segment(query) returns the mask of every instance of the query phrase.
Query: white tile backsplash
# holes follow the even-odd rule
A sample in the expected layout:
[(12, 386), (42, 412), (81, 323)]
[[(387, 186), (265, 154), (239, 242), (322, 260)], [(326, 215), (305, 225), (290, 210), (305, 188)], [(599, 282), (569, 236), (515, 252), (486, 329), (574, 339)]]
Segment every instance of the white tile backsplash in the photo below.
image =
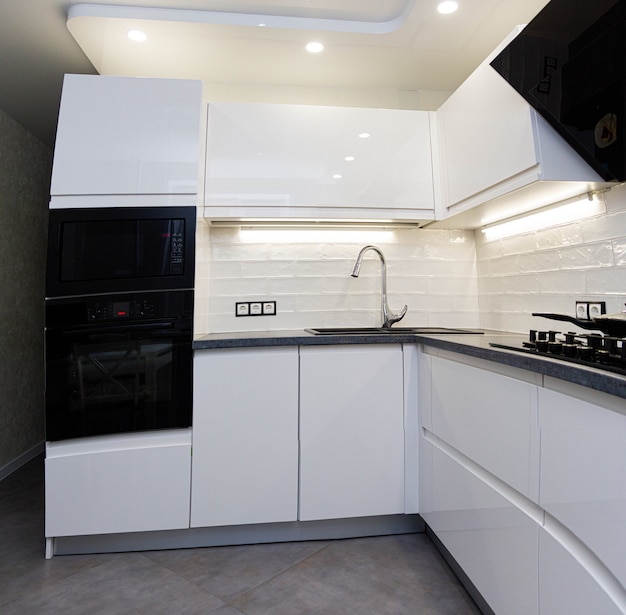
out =
[[(366, 254), (358, 279), (350, 276), (357, 254), (364, 244), (360, 237), (359, 242), (278, 243), (242, 242), (238, 228), (211, 227), (201, 223), (198, 229), (198, 243), (203, 246), (198, 252), (196, 295), (196, 333), (300, 329), (324, 326), (380, 326), (381, 266), (378, 257), (372, 253)], [(410, 307), (402, 325), (479, 326), (474, 233), (461, 231), (405, 229), (394, 231), (392, 241), (379, 245), (387, 261), (387, 289), (390, 308), (398, 312), (405, 303)], [(277, 300), (277, 316), (235, 318), (235, 301)]]
[[(575, 300), (605, 300), (609, 312), (623, 310), (621, 302), (626, 295), (626, 188), (620, 185), (606, 195), (607, 213), (591, 219), (487, 243), (481, 232), (420, 229), (394, 231), (391, 241), (380, 245), (388, 263), (388, 298), (391, 309), (398, 312), (406, 302), (410, 309), (402, 324), (408, 326), (460, 326), (524, 332), (531, 328), (551, 327), (549, 320), (543, 323), (530, 315), (532, 311), (574, 314)], [(350, 277), (353, 263), (364, 241), (288, 243), (242, 242), (237, 228), (210, 227), (201, 223), (198, 230), (198, 258), (196, 292), (196, 333), (301, 329), (325, 326), (380, 326), (380, 262), (374, 254), (366, 255), (359, 278)], [(235, 301), (277, 300), (277, 316), (235, 318)]]
[(585, 220), (488, 243), (480, 232), (476, 232), (476, 246), (480, 315), (481, 325), (488, 328), (525, 332), (531, 328), (555, 328), (555, 323), (530, 316), (531, 312), (550, 312), (574, 314), (575, 300), (606, 300), (608, 312), (623, 310), (620, 299), (626, 295), (626, 187), (618, 186), (606, 194), (607, 213)]

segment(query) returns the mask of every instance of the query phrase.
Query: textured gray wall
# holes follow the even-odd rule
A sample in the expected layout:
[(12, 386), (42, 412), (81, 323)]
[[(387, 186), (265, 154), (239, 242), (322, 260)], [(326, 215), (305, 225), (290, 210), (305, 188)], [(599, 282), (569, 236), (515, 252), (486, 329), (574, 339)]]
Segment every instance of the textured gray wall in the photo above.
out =
[(43, 345), (45, 264), (47, 236), (47, 219), (52, 151), (0, 109), (0, 469), (44, 440), (44, 378)]

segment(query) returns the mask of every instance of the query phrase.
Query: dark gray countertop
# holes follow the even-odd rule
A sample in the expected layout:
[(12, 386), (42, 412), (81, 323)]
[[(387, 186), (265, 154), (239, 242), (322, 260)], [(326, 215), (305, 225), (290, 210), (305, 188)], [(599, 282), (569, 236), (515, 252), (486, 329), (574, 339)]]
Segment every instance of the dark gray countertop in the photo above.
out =
[(232, 333), (218, 333), (201, 336), (194, 341), (194, 350), (203, 350), (207, 349), (304, 345), (381, 344), (396, 343), (417, 343), (523, 369), (570, 382), (626, 399), (626, 377), (597, 369), (536, 355), (493, 348), (489, 344), (493, 342), (520, 348), (527, 335), (503, 332), (487, 331), (483, 334), (439, 335), (426, 335), (409, 333), (348, 335), (315, 335), (302, 330), (291, 331)]

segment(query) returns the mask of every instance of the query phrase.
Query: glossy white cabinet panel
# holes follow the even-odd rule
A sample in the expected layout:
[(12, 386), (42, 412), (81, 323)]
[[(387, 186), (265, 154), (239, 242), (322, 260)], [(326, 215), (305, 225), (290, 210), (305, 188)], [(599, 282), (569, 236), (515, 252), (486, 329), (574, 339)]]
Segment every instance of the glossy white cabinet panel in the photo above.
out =
[(57, 132), (51, 185), (52, 205), (56, 195), (126, 195), (130, 204), (136, 204), (130, 195), (151, 194), (197, 194), (201, 101), (201, 81), (89, 75), (65, 75)]
[(575, 558), (547, 533), (541, 528), (539, 535), (539, 606), (541, 615), (565, 614), (570, 615), (588, 615), (592, 614), (605, 615), (617, 615), (625, 613), (609, 596), (606, 592)]
[[(475, 228), (487, 223), (513, 216), (586, 192), (592, 188), (608, 185), (508, 83), (488, 64), (497, 53), (497, 49), (479, 66), (436, 112), (439, 160), (441, 167), (443, 208), (438, 217), (444, 217), (465, 212), (462, 216), (455, 217), (454, 222), (464, 227)], [(515, 36), (517, 31), (510, 35), (500, 48)], [(527, 189), (530, 197), (524, 198)]]
[(191, 527), (264, 523), (297, 520), (298, 497), (298, 347), (218, 349), (195, 352), (194, 360), (194, 417)]
[(300, 349), (300, 520), (309, 520), (399, 514), (404, 512), (403, 366), (401, 346), (396, 345), (306, 346)]
[(509, 485), (534, 501), (538, 501), (538, 467), (539, 435), (537, 413), (537, 387), (502, 375), (439, 357), (432, 357), (431, 368), (431, 429), (433, 433)]
[(45, 480), (46, 510), (45, 535), (51, 537), (189, 528), (189, 498), (191, 463), (191, 429), (102, 437), (46, 443)]
[(531, 615), (538, 612), (537, 544), (538, 540), (538, 526), (534, 521), (471, 472), (424, 439), (421, 444), (423, 448), (424, 473), (419, 474), (424, 483), (421, 492), (421, 515), (455, 559), (489, 605), (497, 615)]
[(221, 103), (208, 104), (205, 192), (205, 216), (210, 218), (251, 217), (389, 218), (434, 219), (434, 198), (429, 113), (420, 111), (277, 104)]
[(622, 584), (626, 585), (626, 416), (591, 403), (548, 390), (541, 389), (539, 396), (539, 409), (541, 432), (541, 479), (540, 502), (542, 506), (568, 528), (600, 558)]

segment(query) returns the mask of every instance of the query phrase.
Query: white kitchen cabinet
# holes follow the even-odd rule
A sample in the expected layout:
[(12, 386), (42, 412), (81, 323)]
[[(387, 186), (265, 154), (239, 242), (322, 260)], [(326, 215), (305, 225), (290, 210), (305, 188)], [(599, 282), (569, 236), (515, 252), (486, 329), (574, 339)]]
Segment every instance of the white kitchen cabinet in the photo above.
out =
[(434, 434), (531, 500), (538, 502), (539, 478), (538, 459), (539, 439), (536, 386), (507, 376), (439, 357), (432, 357), (430, 370), (431, 376), (431, 424), (427, 426)]
[(531, 615), (538, 612), (537, 544), (538, 527), (535, 522), (466, 467), (425, 440), (421, 444), (423, 451), (421, 462), (428, 471), (421, 475), (421, 516), (458, 563), (493, 611), (499, 615)]
[[(65, 75), (56, 138), (51, 185), (51, 207), (63, 207), (116, 204), (141, 205), (196, 205), (201, 111), (201, 81), (89, 75)], [(105, 195), (114, 200), (96, 199)]]
[(543, 389), (539, 393), (539, 407), (541, 431), (541, 476), (540, 502), (543, 508), (564, 525), (590, 549), (621, 583), (626, 587), (626, 409), (622, 400), (620, 412), (557, 392)]
[(208, 106), (204, 209), (206, 217), (213, 219), (237, 218), (330, 218), (432, 220), (434, 216), (434, 196), (429, 113), (420, 111), (277, 104), (260, 104), (211, 102)]
[(403, 358), (401, 345), (305, 346), (300, 349), (300, 498), (299, 517), (301, 521), (382, 515), (403, 514), (404, 508)]
[(202, 527), (292, 521), (297, 520), (298, 489), (298, 347), (266, 348), (224, 349), (196, 351), (194, 361), (193, 463), (191, 497), (191, 527)]
[(436, 112), (436, 119), (442, 187), (440, 219), (455, 215), (452, 223), (465, 228), (476, 228), (490, 222), (503, 219), (608, 185), (558, 134), (488, 63), (518, 33), (518, 29), (482, 63)]
[(97, 437), (47, 443), (45, 466), (45, 534), (47, 538), (189, 528), (189, 498), (191, 463), (191, 429)]
[(540, 528), (539, 537), (539, 607), (541, 615), (565, 614), (570, 615), (588, 615), (592, 614), (611, 615), (617, 615), (625, 613), (609, 596), (588, 571), (556, 540), (544, 530)]

